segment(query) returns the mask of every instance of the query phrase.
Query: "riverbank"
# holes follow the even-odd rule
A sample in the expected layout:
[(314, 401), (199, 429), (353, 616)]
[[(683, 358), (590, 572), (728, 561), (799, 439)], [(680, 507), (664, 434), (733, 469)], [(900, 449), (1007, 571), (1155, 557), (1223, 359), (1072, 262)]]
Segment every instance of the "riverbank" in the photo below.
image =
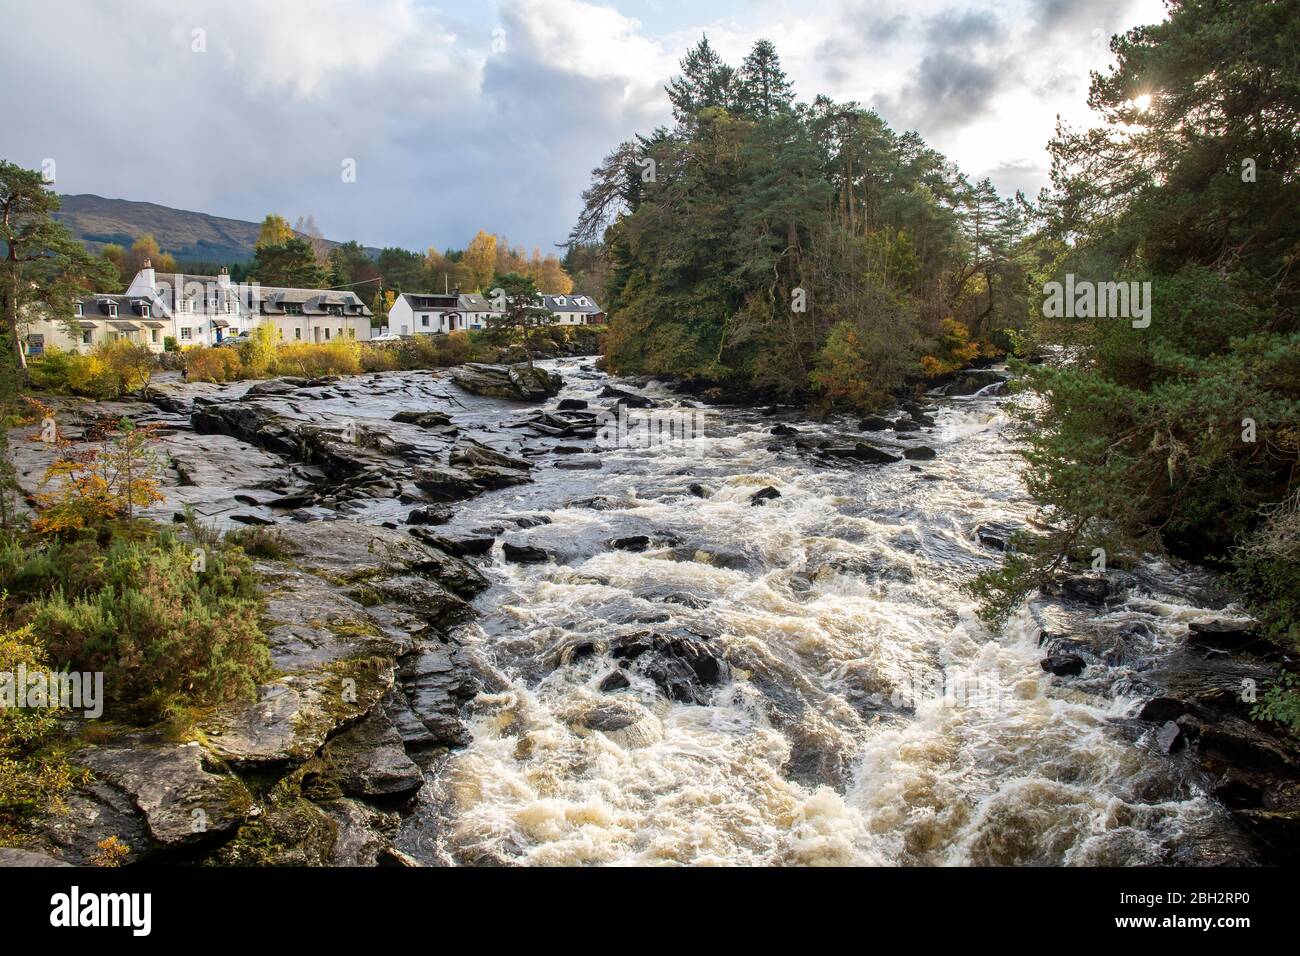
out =
[[(118, 836), (134, 861), (440, 864), (481, 862), (1218, 863), (1272, 859), (1253, 834), (1283, 846), (1294, 751), (1246, 720), (1231, 695), (1245, 677), (1266, 682), (1274, 665), (1188, 639), (1194, 628), (1228, 642), (1239, 618), (1202, 572), (1155, 562), (1135, 573), (1067, 578), (1059, 594), (1038, 596), (1002, 634), (980, 625), (959, 585), (997, 560), (1011, 530), (1031, 518), (998, 394), (1002, 377), (871, 419), (808, 420), (792, 409), (706, 408), (656, 383), (612, 382), (581, 359), (548, 364), (565, 386), (541, 406), (468, 391), (448, 373), (409, 372), (217, 385), (162, 383), (152, 404), (64, 402), (56, 412), (70, 431), (104, 413), (156, 425), (169, 463), (154, 520), (244, 530), (267, 589), (266, 626), (276, 673), (253, 702), (206, 716), (188, 740), (105, 733), (78, 757), (97, 774), (66, 817), (49, 819), (31, 848), (80, 863), (108, 836)], [(602, 447), (595, 413), (609, 406), (694, 423), (697, 435), (654, 447)], [(32, 491), (48, 450), (11, 434), (20, 481)], [(185, 829), (202, 809), (206, 830)]]

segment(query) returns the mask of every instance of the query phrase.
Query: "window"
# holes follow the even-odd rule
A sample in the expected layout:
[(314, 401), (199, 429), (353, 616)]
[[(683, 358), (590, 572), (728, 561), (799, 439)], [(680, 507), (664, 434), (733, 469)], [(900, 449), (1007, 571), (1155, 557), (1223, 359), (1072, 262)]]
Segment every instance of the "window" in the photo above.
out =
[(356, 328), (350, 328), (346, 331), (348, 332), (348, 337), (354, 339), (356, 338)]
[(179, 337), (181, 341), (191, 341), (193, 337), (193, 331), (192, 327), (181, 327), (179, 330)]
[(140, 307), (140, 313), (142, 317), (146, 318), (150, 317), (151, 313), (150, 306), (147, 304), (142, 303)]
[(192, 314), (195, 310), (195, 304), (193, 298), (185, 299), (185, 306), (184, 311)]
[(151, 330), (151, 341), (156, 344), (159, 340), (158, 338), (159, 334), (158, 330), (154, 329), (155, 330)]
[(233, 314), (234, 310), (234, 303), (230, 301), (226, 301), (226, 314)]
[(302, 336), (302, 331), (301, 327), (294, 327), (294, 336), (295, 340), (301, 340)]
[(79, 317), (84, 316), (83, 304), (79, 302), (75, 304), (75, 315)]
[(116, 317), (118, 314), (117, 304), (113, 303), (108, 303), (108, 312), (109, 316)]
[(331, 336), (331, 330), (327, 326), (324, 330), (324, 336), (325, 340), (329, 340)]
[(91, 345), (93, 342), (93, 330), (82, 330), (81, 342), (85, 345)]
[(422, 316), (422, 323), (423, 327), (428, 328), (430, 323), (430, 316), (426, 314)]

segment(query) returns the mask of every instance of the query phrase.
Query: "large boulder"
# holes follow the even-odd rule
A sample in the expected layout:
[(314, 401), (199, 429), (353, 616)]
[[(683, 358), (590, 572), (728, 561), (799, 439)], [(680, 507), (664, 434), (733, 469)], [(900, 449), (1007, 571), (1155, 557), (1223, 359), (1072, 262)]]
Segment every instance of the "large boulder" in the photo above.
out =
[(469, 363), (456, 368), (452, 375), (452, 381), (465, 390), (477, 395), (520, 401), (543, 401), (556, 395), (563, 386), (563, 380), (559, 375), (534, 366), (519, 364), (510, 366)]

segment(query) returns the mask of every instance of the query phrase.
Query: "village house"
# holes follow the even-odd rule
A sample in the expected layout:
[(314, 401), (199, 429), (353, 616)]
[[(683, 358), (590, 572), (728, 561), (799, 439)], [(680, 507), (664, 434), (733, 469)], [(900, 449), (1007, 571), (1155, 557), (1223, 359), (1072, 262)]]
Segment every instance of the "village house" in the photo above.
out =
[[(403, 337), (419, 334), (435, 334), (466, 330), (481, 330), (487, 328), (494, 310), (490, 299), (480, 294), (465, 294), (455, 290), (446, 294), (423, 293), (400, 293), (389, 310), (388, 327), (390, 332)], [(555, 296), (543, 295), (542, 299), (545, 306), (557, 315), (556, 323), (562, 325), (593, 324), (604, 321), (604, 312), (587, 296)]]
[(51, 347), (66, 352), (87, 353), (99, 344), (124, 340), (146, 345), (154, 352), (163, 352), (166, 336), (170, 334), (171, 322), (162, 315), (152, 299), (144, 296), (99, 294), (79, 297), (74, 300), (71, 315), (64, 317), (52, 317), (31, 311), (22, 331), (24, 350), (29, 357), (38, 357)]
[(148, 297), (155, 301), (161, 313), (170, 320), (171, 328), (169, 334), (182, 346), (198, 344), (215, 345), (228, 336), (251, 329), (251, 313), (241, 307), (239, 289), (231, 283), (228, 273), (224, 268), (218, 276), (189, 275), (177, 273), (156, 273), (148, 259), (128, 286), (127, 295)]
[(364, 340), (371, 338), (371, 311), (353, 291), (262, 286), (257, 283), (232, 283), (225, 268), (216, 276), (156, 273), (147, 260), (128, 288), (127, 295), (151, 297), (171, 320), (172, 334), (181, 348), (193, 345), (217, 345), (229, 337), (248, 332), (266, 320), (275, 325), (282, 341), (326, 342), (343, 337)]
[(487, 329), (493, 309), (489, 300), (480, 294), (461, 294), (458, 289), (447, 293), (400, 293), (389, 310), (388, 327), (391, 333), (404, 337), (419, 334), (434, 334)]
[(557, 315), (557, 325), (587, 325), (603, 323), (606, 315), (593, 300), (583, 295), (543, 295), (544, 306)]

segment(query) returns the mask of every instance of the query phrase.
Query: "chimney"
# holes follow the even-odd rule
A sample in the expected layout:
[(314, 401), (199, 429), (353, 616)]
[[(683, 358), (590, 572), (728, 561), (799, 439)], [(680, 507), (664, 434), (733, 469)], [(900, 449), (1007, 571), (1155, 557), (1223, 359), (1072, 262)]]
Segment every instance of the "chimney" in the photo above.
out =
[(151, 259), (147, 258), (143, 261), (140, 272), (145, 288), (151, 292), (156, 289), (155, 271), (152, 265)]
[(225, 289), (229, 287), (230, 283), (230, 279), (228, 269), (223, 266), (220, 271), (217, 277), (217, 286), (221, 289)]
[(453, 295), (459, 298), (460, 292), (459, 286), (456, 286), (452, 292), (452, 296)]

